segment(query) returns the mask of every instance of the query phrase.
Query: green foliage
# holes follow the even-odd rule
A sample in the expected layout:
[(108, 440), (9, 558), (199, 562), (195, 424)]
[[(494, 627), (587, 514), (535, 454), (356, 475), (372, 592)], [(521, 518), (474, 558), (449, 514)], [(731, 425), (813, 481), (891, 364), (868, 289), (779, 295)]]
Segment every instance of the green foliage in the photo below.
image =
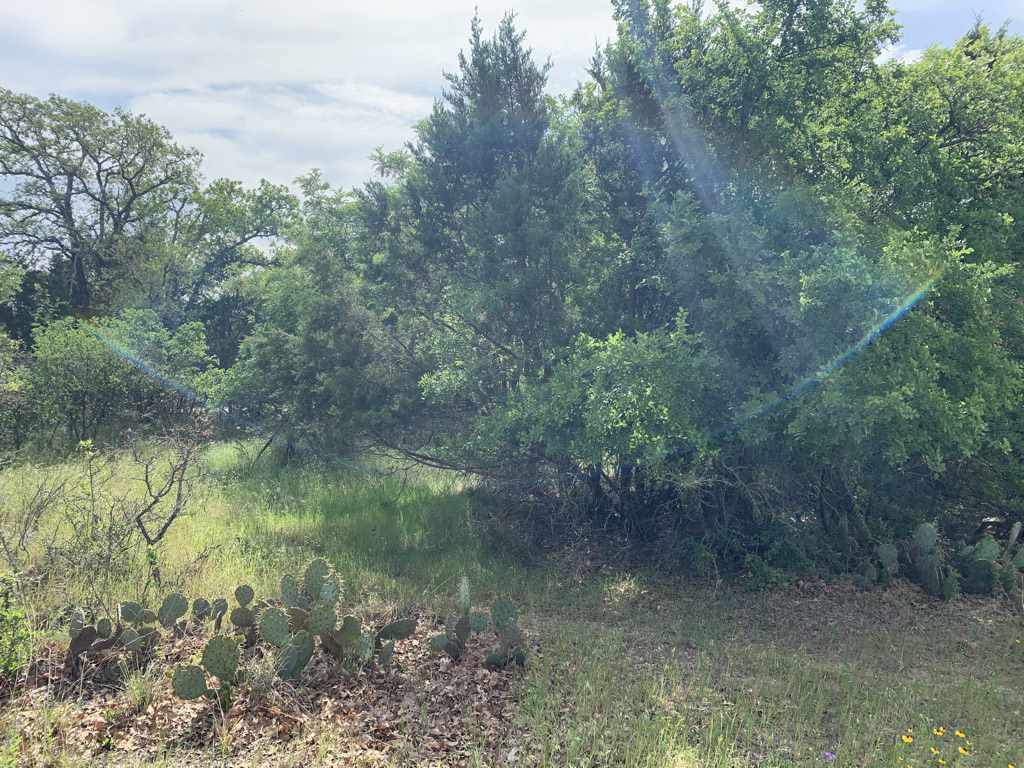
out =
[(212, 389), (219, 373), (206, 349), (205, 332), (199, 323), (185, 324), (172, 331), (162, 326), (154, 311), (130, 309), (117, 318), (102, 318), (94, 321), (58, 320), (35, 330), (34, 360), (29, 381), (33, 391), (33, 406), (38, 428), (51, 432), (58, 430), (74, 445), (83, 440), (112, 437), (129, 428), (140, 429), (147, 425), (168, 426), (182, 422)]
[(23, 610), (18, 606), (14, 580), (7, 576), (0, 578), (0, 678), (11, 679), (16, 675), (27, 661), (30, 648), (30, 626)]

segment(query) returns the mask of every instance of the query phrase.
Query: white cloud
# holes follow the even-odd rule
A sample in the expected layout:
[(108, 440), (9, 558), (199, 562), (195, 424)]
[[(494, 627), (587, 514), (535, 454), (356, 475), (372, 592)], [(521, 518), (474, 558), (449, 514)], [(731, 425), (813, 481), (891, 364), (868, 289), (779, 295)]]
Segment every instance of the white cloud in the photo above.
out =
[[(0, 0), (4, 8), (0, 37), (0, 85), (42, 96), (53, 92), (98, 103), (104, 107), (123, 106), (143, 111), (166, 126), (181, 140), (205, 151), (208, 176), (226, 175), (252, 181), (262, 176), (285, 183), (314, 166), (322, 167), (330, 180), (347, 186), (359, 183), (369, 175), (368, 155), (376, 145), (395, 149), (411, 136), (411, 125), (426, 114), (442, 86), (441, 71), (455, 69), (458, 50), (465, 45), (474, 6), (478, 6), (486, 28), (492, 30), (506, 10), (513, 5), (539, 59), (552, 58), (551, 89), (562, 93), (583, 77), (596, 42), (604, 42), (614, 33), (610, 0), (438, 0), (416, 3), (391, 0), (147, 0)], [(895, 0), (894, 6), (909, 19), (930, 18), (927, 30), (915, 22), (916, 36), (889, 57), (915, 56), (936, 37), (947, 43), (964, 30), (963, 7), (947, 0)], [(978, 10), (1000, 22), (1020, 0), (977, 0)], [(944, 29), (956, 16), (955, 34)]]
[[(40, 0), (9, 4), (0, 36), (0, 66), (4, 86), (41, 95), (53, 92), (94, 101), (106, 107), (120, 105), (143, 112), (167, 126), (181, 142), (195, 145), (205, 153), (208, 176), (226, 175), (252, 181), (264, 176), (285, 183), (314, 166), (322, 167), (330, 180), (346, 185), (359, 183), (369, 174), (368, 154), (378, 145), (396, 149), (411, 136), (411, 126), (427, 114), (443, 83), (441, 71), (454, 69), (476, 4), (488, 30), (494, 27), (505, 11), (505, 4), (455, 0), (419, 4), (357, 0), (297, 0), (287, 5), (271, 0)], [(529, 0), (518, 4), (519, 21), (539, 59), (553, 58), (552, 90), (565, 91), (582, 77), (596, 42), (606, 40), (613, 33), (610, 2)]]
[(881, 51), (876, 60), (880, 65), (894, 60), (906, 64), (910, 64), (919, 60), (925, 52), (921, 49), (915, 48), (909, 48), (904, 45), (897, 44), (887, 47)]

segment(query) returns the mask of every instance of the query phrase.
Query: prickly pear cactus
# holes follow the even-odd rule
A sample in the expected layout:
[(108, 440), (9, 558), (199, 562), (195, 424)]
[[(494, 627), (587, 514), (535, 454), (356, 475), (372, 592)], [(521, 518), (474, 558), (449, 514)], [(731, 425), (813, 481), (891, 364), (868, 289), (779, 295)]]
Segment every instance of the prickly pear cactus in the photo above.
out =
[(330, 565), (321, 557), (310, 562), (305, 571), (303, 582), (303, 589), (310, 598), (314, 599), (318, 599), (321, 594), (325, 582), (331, 575)]
[(315, 635), (323, 635), (334, 631), (337, 619), (334, 604), (325, 602), (317, 602), (309, 612), (307, 626), (309, 632)]
[(915, 530), (912, 541), (914, 548), (920, 553), (924, 555), (930, 554), (936, 549), (938, 537), (938, 532), (936, 527), (932, 524), (926, 522), (919, 525)]
[(289, 629), (294, 633), (307, 628), (309, 617), (309, 612), (301, 608), (295, 607), (290, 607), (287, 612), (289, 623)]
[(168, 630), (175, 626), (176, 622), (186, 614), (188, 607), (188, 602), (185, 597), (178, 593), (171, 593), (164, 600), (159, 610), (157, 618), (162, 626)]
[(281, 588), (282, 600), (285, 606), (290, 608), (309, 609), (309, 602), (301, 592), (295, 577), (289, 574), (282, 577), (281, 582)]
[(254, 597), (254, 591), (250, 585), (241, 585), (235, 589), (234, 593), (236, 600), (241, 607), (247, 607)]
[(255, 617), (252, 611), (248, 608), (244, 606), (239, 606), (232, 610), (230, 616), (230, 621), (236, 628), (241, 629), (247, 628), (253, 626), (255, 622)]
[(145, 610), (142, 605), (134, 602), (124, 602), (119, 605), (118, 612), (120, 620), (124, 623), (134, 625), (143, 623), (145, 614)]
[(354, 655), (357, 660), (363, 664), (367, 664), (372, 660), (375, 648), (375, 636), (367, 632), (363, 632), (359, 637), (357, 641)]
[(198, 623), (205, 621), (206, 619), (210, 617), (212, 610), (211, 604), (205, 598), (196, 598), (193, 602), (191, 611), (193, 620)]
[(220, 629), (223, 618), (227, 613), (228, 609), (228, 601), (224, 598), (216, 598), (211, 606), (211, 612), (214, 619), (214, 626), (215, 632), (219, 631)]
[(112, 622), (107, 618), (101, 618), (96, 624), (97, 636), (102, 639), (107, 639), (111, 637), (113, 630)]
[(231, 683), (234, 679), (237, 670), (239, 658), (239, 647), (237, 641), (225, 636), (215, 636), (208, 641), (202, 653), (202, 665), (204, 669), (223, 683)]
[(496, 601), (492, 608), (492, 620), (496, 629), (500, 631), (504, 627), (510, 624), (514, 624), (517, 619), (517, 611), (513, 603), (509, 600), (504, 598)]
[(80, 610), (75, 610), (71, 616), (68, 629), (68, 634), (70, 639), (74, 640), (86, 625), (86, 618), (84, 612)]
[(126, 650), (130, 652), (136, 652), (142, 650), (145, 644), (144, 640), (140, 635), (138, 631), (131, 627), (128, 627), (123, 630), (119, 639), (119, 644)]
[(390, 641), (383, 644), (378, 651), (378, 660), (381, 666), (385, 668), (389, 668), (393, 660), (395, 645), (395, 641)]
[(381, 641), (396, 640), (403, 640), (408, 638), (415, 632), (416, 624), (416, 619), (404, 619), (389, 623), (380, 629), (378, 633), (378, 637)]
[(470, 626), (474, 634), (479, 634), (486, 630), (489, 622), (488, 617), (485, 613), (479, 612), (471, 612), (469, 618)]
[(289, 680), (297, 678), (311, 659), (314, 648), (313, 636), (309, 632), (299, 631), (282, 650), (277, 659), (277, 672), (282, 679)]
[(193, 700), (199, 698), (208, 692), (205, 672), (201, 667), (194, 665), (178, 665), (174, 670), (172, 678), (172, 687), (175, 695), (184, 700)]
[(888, 542), (879, 544), (876, 548), (876, 554), (885, 572), (889, 578), (893, 578), (898, 574), (899, 566), (899, 554), (896, 546)]
[(341, 627), (337, 634), (337, 638), (342, 645), (348, 648), (355, 648), (358, 641), (361, 635), (361, 622), (359, 618), (351, 615), (347, 615), (343, 618)]
[(318, 601), (329, 605), (333, 607), (338, 604), (340, 597), (340, 587), (337, 575), (331, 574), (324, 581), (319, 594)]
[(291, 634), (289, 630), (288, 617), (278, 608), (272, 607), (261, 613), (259, 624), (260, 634), (266, 641), (279, 648), (286, 646), (291, 641)]

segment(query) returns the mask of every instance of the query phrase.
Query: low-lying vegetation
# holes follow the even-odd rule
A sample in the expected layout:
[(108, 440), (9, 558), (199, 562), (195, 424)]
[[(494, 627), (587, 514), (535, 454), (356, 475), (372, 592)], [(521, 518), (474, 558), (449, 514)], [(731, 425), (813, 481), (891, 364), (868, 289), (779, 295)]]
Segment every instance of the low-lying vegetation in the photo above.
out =
[[(230, 764), (632, 766), (873, 766), (930, 756), (929, 748), (965, 747), (964, 764), (1001, 768), (1024, 757), (1018, 722), (1024, 673), (1024, 624), (1011, 603), (965, 596), (944, 604), (898, 575), (885, 587), (807, 579), (767, 593), (618, 568), (591, 547), (525, 569), (494, 547), (482, 502), (456, 476), (418, 469), (405, 476), (388, 467), (302, 468), (251, 467), (230, 446), (217, 446), (207, 454), (193, 509), (178, 521), (153, 555), (168, 574), (187, 573), (155, 600), (124, 604), (110, 616), (61, 613), (52, 591), (18, 583), (10, 599), (26, 608), (33, 639), (7, 682), (5, 712), (11, 758), (17, 764)], [(73, 676), (68, 675), (69, 631), (116, 635), (118, 621), (147, 642), (81, 654)], [(217, 558), (193, 563), (196, 547), (213, 550)], [(493, 655), (512, 636), (522, 656), (508, 646), (496, 665)], [(143, 556), (137, 579), (151, 566)]]

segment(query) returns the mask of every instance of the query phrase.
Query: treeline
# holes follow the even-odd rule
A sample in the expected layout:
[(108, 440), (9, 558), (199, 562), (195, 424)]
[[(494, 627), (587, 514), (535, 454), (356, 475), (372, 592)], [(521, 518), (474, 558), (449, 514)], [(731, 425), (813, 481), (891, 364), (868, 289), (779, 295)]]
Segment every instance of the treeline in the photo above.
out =
[(489, 36), (478, 20), (440, 99), (405, 148), (374, 154), (375, 178), (355, 190), (334, 189), (314, 171), (294, 189), (201, 181), (198, 156), (142, 116), (0, 91), (0, 174), (15, 186), (0, 201), (0, 245), (11, 263), (3, 279), (2, 429), (8, 447), (113, 439), (124, 429), (173, 422), (201, 404), (227, 429), (260, 434), (284, 454), (334, 454), (381, 446), (427, 464), (469, 471), (540, 509), (552, 533), (583, 520), (698, 571), (745, 569), (770, 580), (782, 569), (885, 573), (888, 544), (903, 545), (922, 522), (936, 523), (950, 561), (985, 531), (999, 539), (1024, 517), (1024, 109), (1024, 40), (979, 23), (951, 48), (933, 47), (915, 62), (879, 61), (899, 32), (884, 2), (766, 0), (747, 9), (615, 0), (618, 37), (596, 53), (587, 79), (568, 97), (545, 92), (548, 66), (535, 60), (510, 16)]

